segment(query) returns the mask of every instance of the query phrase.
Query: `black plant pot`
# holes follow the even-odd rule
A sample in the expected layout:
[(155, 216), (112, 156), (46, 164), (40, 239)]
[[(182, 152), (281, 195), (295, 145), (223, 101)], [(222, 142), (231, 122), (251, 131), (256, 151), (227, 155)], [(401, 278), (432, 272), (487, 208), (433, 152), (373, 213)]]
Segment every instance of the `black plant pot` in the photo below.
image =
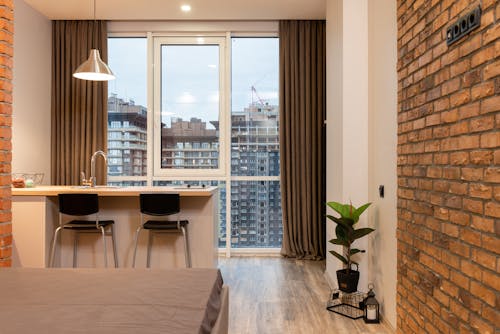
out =
[(352, 293), (357, 291), (357, 288), (360, 274), (359, 271), (354, 270), (350, 269), (348, 273), (347, 269), (336, 270), (338, 285), (340, 290), (347, 293)]

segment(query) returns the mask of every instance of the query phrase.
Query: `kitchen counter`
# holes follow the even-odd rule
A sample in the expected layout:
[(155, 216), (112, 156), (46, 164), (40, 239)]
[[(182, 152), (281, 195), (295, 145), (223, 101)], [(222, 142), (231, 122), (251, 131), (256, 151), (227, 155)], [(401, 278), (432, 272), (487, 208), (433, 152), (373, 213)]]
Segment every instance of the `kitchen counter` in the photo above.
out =
[[(191, 249), (192, 267), (217, 268), (219, 208), (218, 187), (201, 188), (197, 187), (124, 187), (102, 186), (92, 187), (70, 186), (38, 186), (33, 188), (12, 188), (13, 267), (47, 267), (50, 249), (55, 228), (59, 227), (58, 200), (57, 195), (61, 193), (97, 193), (99, 197), (99, 219), (104, 220), (111, 219), (115, 221), (115, 233), (120, 267), (131, 267), (135, 232), (140, 223), (139, 193), (162, 192), (179, 193), (181, 197), (181, 219), (188, 219), (189, 239)], [(150, 264), (154, 268), (169, 268), (184, 267), (184, 252), (183, 239), (176, 234), (155, 236)], [(94, 235), (81, 235), (78, 250), (78, 267), (102, 267), (104, 262), (102, 254), (102, 241)], [(62, 231), (61, 243), (57, 248), (55, 266), (72, 267), (73, 235), (70, 231)], [(145, 267), (146, 257), (147, 231), (142, 231), (139, 240), (136, 267)], [(108, 266), (114, 266), (111, 241), (108, 237)]]
[(154, 192), (164, 192), (179, 193), (182, 197), (189, 196), (212, 196), (217, 191), (217, 187), (207, 187), (203, 188), (199, 187), (174, 187), (170, 186), (156, 187), (128, 187), (106, 186), (87, 187), (85, 186), (38, 186), (31, 188), (12, 188), (12, 196), (56, 196), (61, 193), (96, 193), (100, 196), (137, 196), (141, 193)]

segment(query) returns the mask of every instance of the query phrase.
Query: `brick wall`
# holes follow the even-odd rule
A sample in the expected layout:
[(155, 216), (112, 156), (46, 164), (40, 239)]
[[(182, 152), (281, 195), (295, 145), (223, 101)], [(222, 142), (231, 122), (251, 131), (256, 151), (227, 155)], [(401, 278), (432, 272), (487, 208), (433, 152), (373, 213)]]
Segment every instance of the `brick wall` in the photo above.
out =
[(11, 266), (12, 243), (11, 208), (11, 145), (12, 103), (12, 78), (13, 56), (13, 0), (0, 0), (0, 267), (7, 267)]
[[(398, 259), (397, 324), (399, 333), (495, 333), (500, 324), (500, 167), (500, 112), (500, 40), (500, 2), (493, 0), (472, 1), (456, 0), (398, 0), (398, 230)], [(448, 47), (445, 40), (447, 27), (480, 3), (482, 10), (481, 26), (467, 37)]]

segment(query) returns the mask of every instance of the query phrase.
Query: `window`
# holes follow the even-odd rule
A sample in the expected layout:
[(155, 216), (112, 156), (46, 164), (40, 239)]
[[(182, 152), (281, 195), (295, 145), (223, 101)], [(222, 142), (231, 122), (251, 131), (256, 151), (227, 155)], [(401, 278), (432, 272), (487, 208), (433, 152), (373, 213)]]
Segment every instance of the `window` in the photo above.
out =
[[(114, 71), (116, 79), (108, 83), (108, 147), (113, 149), (113, 155), (126, 157), (132, 155), (146, 156), (147, 144), (145, 140), (147, 128), (147, 102), (146, 98), (147, 94), (147, 68), (146, 64), (147, 54), (147, 38), (108, 38), (109, 65)], [(133, 176), (146, 176), (147, 158), (139, 162), (128, 159), (113, 159), (108, 162), (108, 173), (111, 181), (114, 177)]]
[[(282, 240), (279, 149), (278, 50), (278, 39), (274, 37), (159, 36), (151, 33), (147, 38), (109, 37), (109, 64), (117, 76), (116, 80), (109, 83), (108, 115), (108, 179), (111, 184), (124, 185), (158, 185), (205, 184), (219, 187), (220, 206), (219, 245), (228, 249), (251, 248), (280, 248)], [(148, 58), (152, 64), (148, 67)], [(226, 200), (229, 207), (226, 211)]]
[[(200, 175), (200, 170), (204, 170), (207, 175), (224, 175), (224, 159), (219, 150), (223, 150), (224, 137), (223, 132), (219, 131), (219, 125), (224, 126), (225, 122), (220, 116), (224, 113), (223, 106), (220, 99), (221, 92), (224, 88), (224, 79), (225, 39), (213, 37), (157, 37), (154, 42), (155, 66), (158, 70), (154, 72), (155, 102), (154, 161), (154, 176), (174, 176)], [(212, 149), (205, 148), (207, 155), (202, 155), (202, 143), (211, 145)], [(205, 159), (209, 155), (213, 159)]]

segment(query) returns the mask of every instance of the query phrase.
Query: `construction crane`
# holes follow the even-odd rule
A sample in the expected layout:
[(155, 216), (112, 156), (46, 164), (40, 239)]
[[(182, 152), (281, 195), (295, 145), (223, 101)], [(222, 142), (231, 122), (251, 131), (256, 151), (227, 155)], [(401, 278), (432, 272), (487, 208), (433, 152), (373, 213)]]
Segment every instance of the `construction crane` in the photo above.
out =
[(266, 105), (266, 102), (259, 96), (255, 87), (255, 86), (252, 85), (251, 88), (251, 95), (252, 105), (256, 105), (256, 99), (260, 105)]

